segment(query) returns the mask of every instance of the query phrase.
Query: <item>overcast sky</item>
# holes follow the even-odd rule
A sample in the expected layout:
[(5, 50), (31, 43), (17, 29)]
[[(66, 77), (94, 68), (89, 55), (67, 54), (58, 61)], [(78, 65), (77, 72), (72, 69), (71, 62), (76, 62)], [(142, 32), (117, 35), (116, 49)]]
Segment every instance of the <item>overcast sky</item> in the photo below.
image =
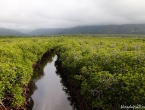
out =
[(120, 24), (134, 24), (138, 23), (141, 24), (145, 24), (145, 0), (0, 0), (0, 27), (7, 28), (15, 29), (22, 28), (26, 29), (47, 28), (72, 27), (82, 25), (89, 25)]

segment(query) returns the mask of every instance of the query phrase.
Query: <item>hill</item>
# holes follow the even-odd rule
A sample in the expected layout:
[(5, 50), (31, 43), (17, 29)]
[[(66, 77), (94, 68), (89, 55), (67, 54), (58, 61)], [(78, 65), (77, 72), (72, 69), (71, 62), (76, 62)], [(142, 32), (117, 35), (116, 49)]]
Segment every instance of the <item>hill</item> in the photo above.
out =
[(79, 26), (71, 28), (43, 28), (37, 29), (32, 31), (32, 29), (21, 29), (11, 30), (13, 29), (0, 28), (0, 35), (13, 35), (17, 36), (34, 35), (49, 35), (66, 34), (145, 34), (145, 24), (125, 24), (123, 25), (100, 25), (94, 26), (96, 25), (92, 26)]
[(0, 35), (11, 35), (20, 36), (24, 36), (27, 35), (21, 32), (10, 29), (2, 28), (0, 28)]
[(57, 34), (145, 34), (145, 24), (127, 24), (123, 25), (108, 25), (92, 26), (79, 26), (71, 28), (49, 28), (41, 29), (43, 28), (35, 30), (29, 33), (31, 35), (42, 35)]

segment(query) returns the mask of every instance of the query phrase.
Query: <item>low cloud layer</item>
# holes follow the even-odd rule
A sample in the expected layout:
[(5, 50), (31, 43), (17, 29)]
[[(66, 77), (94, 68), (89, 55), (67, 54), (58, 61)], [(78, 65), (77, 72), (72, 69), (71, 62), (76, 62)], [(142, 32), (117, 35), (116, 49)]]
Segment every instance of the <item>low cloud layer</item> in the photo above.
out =
[(72, 27), (82, 25), (93, 25), (124, 24), (145, 24), (145, 0), (92, 0), (22, 0), (12, 0), (14, 1), (6, 0), (0, 0), (0, 27), (15, 29), (23, 28), (26, 29), (47, 28), (57, 28), (61, 27), (65, 28), (68, 27)]

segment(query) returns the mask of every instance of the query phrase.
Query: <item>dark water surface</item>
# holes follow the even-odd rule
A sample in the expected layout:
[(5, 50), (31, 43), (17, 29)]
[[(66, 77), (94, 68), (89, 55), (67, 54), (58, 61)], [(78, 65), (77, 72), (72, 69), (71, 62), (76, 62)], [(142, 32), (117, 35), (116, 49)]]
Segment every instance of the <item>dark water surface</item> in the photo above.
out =
[(64, 88), (61, 82), (61, 78), (58, 76), (57, 76), (56, 72), (55, 61), (57, 60), (57, 56), (55, 55), (54, 57), (47, 59), (48, 61), (46, 63), (42, 64), (43, 68), (38, 71), (34, 72), (34, 74), (32, 82), (30, 88), (32, 92), (31, 95), (33, 101), (32, 110), (76, 110), (69, 104), (72, 103), (68, 101), (68, 99), (70, 96), (66, 93), (64, 92), (62, 88)]

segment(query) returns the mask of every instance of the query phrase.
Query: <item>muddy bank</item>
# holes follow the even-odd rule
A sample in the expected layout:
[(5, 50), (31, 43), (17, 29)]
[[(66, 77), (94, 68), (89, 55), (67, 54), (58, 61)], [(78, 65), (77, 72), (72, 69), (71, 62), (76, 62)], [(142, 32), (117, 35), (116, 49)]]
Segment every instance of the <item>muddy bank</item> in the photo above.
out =
[(63, 79), (61, 81), (66, 88), (63, 89), (67, 92), (65, 93), (67, 93), (71, 96), (69, 100), (71, 100), (72, 104), (72, 105), (76, 106), (77, 110), (94, 110), (91, 106), (91, 101), (85, 99), (85, 97), (81, 95), (81, 92), (79, 84), (78, 84), (79, 82), (69, 77), (69, 73), (66, 69), (62, 67), (60, 60), (59, 62), (59, 57), (58, 59), (55, 63), (55, 65), (57, 69), (57, 74), (61, 76), (60, 77)]
[(28, 85), (29, 84), (25, 85), (22, 87), (23, 93), (22, 91), (22, 96), (26, 99), (24, 103), (19, 107), (12, 107), (12, 101), (14, 100), (13, 95), (12, 93), (8, 93), (6, 92), (3, 99), (2, 100), (3, 106), (1, 103), (0, 108), (0, 110), (28, 110), (32, 107), (28, 105), (32, 105), (31, 102), (32, 104), (32, 100), (29, 96), (30, 90), (29, 92)]

